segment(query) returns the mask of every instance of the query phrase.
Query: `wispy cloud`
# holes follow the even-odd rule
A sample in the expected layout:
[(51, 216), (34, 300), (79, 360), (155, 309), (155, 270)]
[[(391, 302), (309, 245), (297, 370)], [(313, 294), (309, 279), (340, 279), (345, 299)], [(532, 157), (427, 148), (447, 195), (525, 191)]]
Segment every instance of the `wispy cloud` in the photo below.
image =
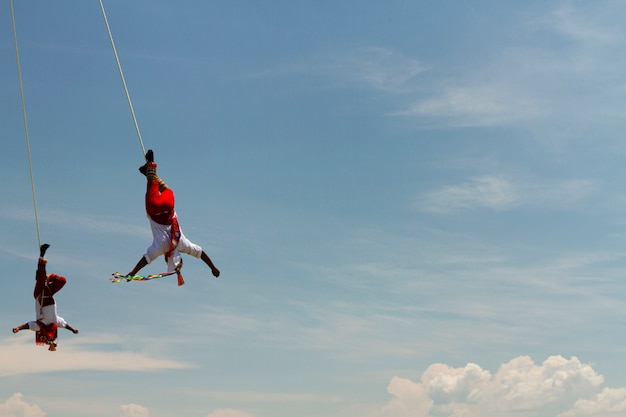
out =
[(516, 204), (518, 197), (516, 189), (511, 182), (503, 178), (488, 176), (484, 176), (471, 179), (469, 182), (457, 185), (450, 185), (428, 193), (418, 199), (416, 206), (427, 211), (440, 212), (451, 212), (464, 209), (486, 208), (498, 211), (509, 208)]
[[(459, 62), (453, 75), (430, 71), (427, 82), (408, 106), (392, 115), (420, 118), (442, 126), (464, 127), (523, 126), (528, 129), (550, 128), (554, 135), (563, 130), (575, 133), (580, 126), (596, 124), (600, 119), (605, 123), (623, 125), (624, 101), (624, 84), (622, 75), (626, 67), (626, 62), (619, 57), (624, 38), (622, 23), (626, 10), (619, 2), (609, 2), (600, 7), (577, 9), (570, 4), (556, 8), (550, 13), (531, 17), (519, 28), (530, 41), (510, 44), (494, 39), (483, 61)], [(552, 42), (533, 42), (536, 36), (544, 38), (548, 33)]]
[(337, 396), (330, 396), (307, 393), (283, 393), (279, 392), (247, 391), (204, 391), (198, 394), (209, 398), (224, 400), (231, 402), (260, 403), (286, 403), (291, 402), (330, 403), (335, 403), (341, 399)]
[(359, 47), (339, 56), (329, 57), (313, 68), (318, 71), (327, 73), (337, 78), (349, 81), (362, 83), (376, 89), (393, 92), (406, 92), (410, 81), (419, 74), (428, 69), (417, 60), (392, 49), (380, 47)]
[(2, 341), (0, 345), (0, 357), (12, 359), (9, 361), (5, 361), (0, 369), (0, 378), (12, 375), (31, 374), (64, 371), (112, 371), (147, 372), (171, 369), (182, 369), (191, 367), (191, 365), (177, 360), (158, 358), (142, 352), (114, 351), (106, 351), (101, 348), (115, 346), (111, 343), (118, 337), (102, 335), (92, 337), (87, 341), (76, 341), (68, 340), (63, 342), (54, 353), (55, 357), (53, 362), (46, 354), (44, 347), (36, 346), (34, 342), (34, 332), (24, 331), (22, 333)]
[[(149, 227), (147, 227), (147, 219), (145, 225), (141, 225), (128, 223), (119, 218), (107, 218), (106, 216), (58, 210), (46, 210), (46, 212), (41, 214), (38, 218), (41, 224), (46, 224), (60, 226), (68, 230), (79, 231), (82, 233), (103, 234), (111, 234), (123, 236), (132, 236), (144, 238), (150, 238), (150, 234)], [(12, 207), (0, 211), (0, 216), (8, 221), (17, 221), (32, 222), (34, 218), (31, 212), (20, 207)]]
[(253, 417), (253, 415), (243, 411), (234, 409), (219, 409), (221, 410), (216, 410), (208, 414), (206, 417)]
[(519, 91), (515, 91), (508, 85), (491, 82), (486, 84), (446, 86), (438, 93), (420, 100), (404, 110), (391, 113), (391, 115), (402, 116), (435, 117), (449, 120), (450, 124), (456, 127), (496, 126), (506, 125), (534, 117), (540, 115), (539, 97), (534, 97)]
[(593, 8), (594, 11), (579, 9), (570, 4), (564, 4), (557, 8), (552, 13), (537, 21), (540, 25), (551, 29), (567, 38), (587, 43), (592, 44), (596, 47), (603, 44), (609, 45), (622, 43), (624, 37), (623, 31), (618, 30), (626, 10), (620, 2), (613, 2), (607, 7)]
[(280, 76), (291, 73), (300, 74), (304, 76), (324, 77), (333, 80), (339, 80), (344, 84), (393, 93), (404, 93), (412, 91), (415, 87), (415, 77), (429, 69), (418, 60), (393, 49), (379, 46), (362, 46), (351, 49), (302, 57), (293, 62), (276, 67), (254, 75), (257, 77)]
[(501, 176), (486, 175), (472, 178), (465, 182), (459, 184), (447, 185), (437, 189), (420, 194), (415, 201), (415, 208), (421, 211), (440, 213), (452, 213), (465, 210), (482, 209), (487, 209), (495, 211), (503, 211), (521, 207), (538, 207), (550, 209), (563, 209), (568, 208), (593, 194), (595, 190), (595, 185), (593, 181), (580, 179), (556, 180), (545, 181), (524, 179), (511, 179)]

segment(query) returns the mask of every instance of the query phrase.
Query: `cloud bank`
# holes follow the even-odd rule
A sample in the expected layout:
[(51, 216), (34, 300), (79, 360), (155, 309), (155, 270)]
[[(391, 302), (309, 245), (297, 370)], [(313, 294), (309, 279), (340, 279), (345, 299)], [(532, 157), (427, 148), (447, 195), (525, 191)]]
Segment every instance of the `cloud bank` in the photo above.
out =
[(0, 417), (44, 417), (46, 413), (42, 411), (40, 407), (36, 405), (31, 405), (24, 401), (21, 393), (15, 393), (3, 403), (0, 403)]
[(207, 417), (254, 417), (250, 414), (239, 410), (231, 409), (223, 409), (219, 410), (216, 410), (207, 415)]
[(423, 374), (419, 382), (395, 376), (386, 388), (393, 398), (383, 409), (383, 417), (483, 417), (487, 416), (510, 417), (598, 417), (624, 416), (626, 409), (626, 388), (602, 388), (604, 377), (595, 372), (590, 365), (581, 363), (577, 357), (550, 356), (541, 364), (536, 364), (529, 356), (521, 356), (503, 364), (494, 375), (476, 364), (470, 363), (461, 368), (454, 368), (444, 364), (432, 364)]
[(99, 335), (86, 342), (76, 341), (65, 341), (54, 354), (55, 361), (51, 361), (46, 348), (35, 345), (32, 332), (22, 332), (26, 335), (19, 335), (2, 341), (0, 345), (0, 357), (12, 359), (7, 363), (3, 363), (0, 369), (0, 378), (15, 375), (45, 373), (49, 372), (85, 370), (106, 371), (149, 372), (168, 369), (183, 369), (191, 367), (187, 363), (165, 358), (159, 358), (143, 352), (132, 352), (121, 350), (116, 346), (119, 341), (116, 336)]
[(122, 412), (121, 417), (149, 417), (149, 413), (148, 409), (140, 405), (134, 404), (129, 404), (120, 406), (121, 412)]

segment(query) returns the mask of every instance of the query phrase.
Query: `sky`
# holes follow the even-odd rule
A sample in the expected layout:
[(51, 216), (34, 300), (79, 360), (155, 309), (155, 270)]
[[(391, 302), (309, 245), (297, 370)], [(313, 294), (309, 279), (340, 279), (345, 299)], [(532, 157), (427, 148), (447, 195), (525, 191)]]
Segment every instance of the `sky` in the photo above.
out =
[[(223, 1), (105, 0), (104, 4), (142, 137), (137, 134), (98, 1), (67, 0), (59, 2), (14, 2), (14, 8), (37, 212), (33, 199), (9, 1), (0, 2), (0, 169), (2, 181), (0, 259), (4, 268), (0, 286), (0, 417), (621, 417), (626, 414), (626, 186), (626, 60), (624, 56), (626, 4), (619, 1), (368, 1)], [(216, 280), (203, 262), (186, 255), (181, 288), (172, 276), (146, 282), (110, 283), (112, 272), (129, 272), (153, 240), (144, 209), (145, 178), (136, 170), (143, 162), (142, 145), (154, 151), (159, 174), (174, 191), (181, 228), (190, 240), (202, 246), (222, 272)], [(56, 353), (35, 345), (33, 331), (11, 332), (12, 327), (35, 318), (32, 294), (39, 242), (50, 243), (47, 270), (67, 277), (68, 283), (56, 297), (59, 313), (81, 333), (60, 330)], [(152, 274), (166, 270), (160, 258), (141, 271)]]

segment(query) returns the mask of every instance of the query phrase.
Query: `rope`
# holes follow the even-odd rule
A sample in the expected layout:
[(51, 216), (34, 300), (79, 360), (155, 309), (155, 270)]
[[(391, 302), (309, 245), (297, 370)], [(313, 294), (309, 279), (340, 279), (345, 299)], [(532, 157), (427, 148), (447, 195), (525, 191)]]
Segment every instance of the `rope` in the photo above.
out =
[(12, 24), (15, 49), (19, 84), (21, 100), (23, 120), (29, 167), (33, 204), (38, 243), (38, 247), (41, 247), (41, 241), (38, 217), (33, 171), (31, 157), (28, 128), (24, 95), (18, 47), (17, 36), (14, 14), (13, 1), (10, 0), (10, 5)]
[(141, 146), (142, 153), (145, 158), (145, 150), (140, 131), (133, 107), (129, 92), (126, 83), (123, 73), (121, 65), (115, 45), (110, 28), (104, 7), (102, 0), (100, 0), (100, 5), (104, 20), (115, 57), (120, 75), (122, 83), (124, 88), (131, 113), (134, 123), (137, 135)]

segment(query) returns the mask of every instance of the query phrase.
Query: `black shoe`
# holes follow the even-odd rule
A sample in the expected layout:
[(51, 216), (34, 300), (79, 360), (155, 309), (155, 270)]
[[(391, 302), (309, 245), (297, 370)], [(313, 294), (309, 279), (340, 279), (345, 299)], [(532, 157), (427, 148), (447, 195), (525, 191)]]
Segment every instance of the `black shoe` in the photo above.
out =
[(42, 257), (43, 258), (47, 249), (51, 246), (50, 245), (46, 243), (45, 243), (40, 246), (40, 257)]
[(154, 162), (154, 160), (153, 149), (152, 151), (151, 149), (146, 152), (145, 157), (147, 162)]
[(147, 164), (145, 164), (140, 167), (139, 168), (139, 172), (145, 176), (146, 176), (146, 174)]

